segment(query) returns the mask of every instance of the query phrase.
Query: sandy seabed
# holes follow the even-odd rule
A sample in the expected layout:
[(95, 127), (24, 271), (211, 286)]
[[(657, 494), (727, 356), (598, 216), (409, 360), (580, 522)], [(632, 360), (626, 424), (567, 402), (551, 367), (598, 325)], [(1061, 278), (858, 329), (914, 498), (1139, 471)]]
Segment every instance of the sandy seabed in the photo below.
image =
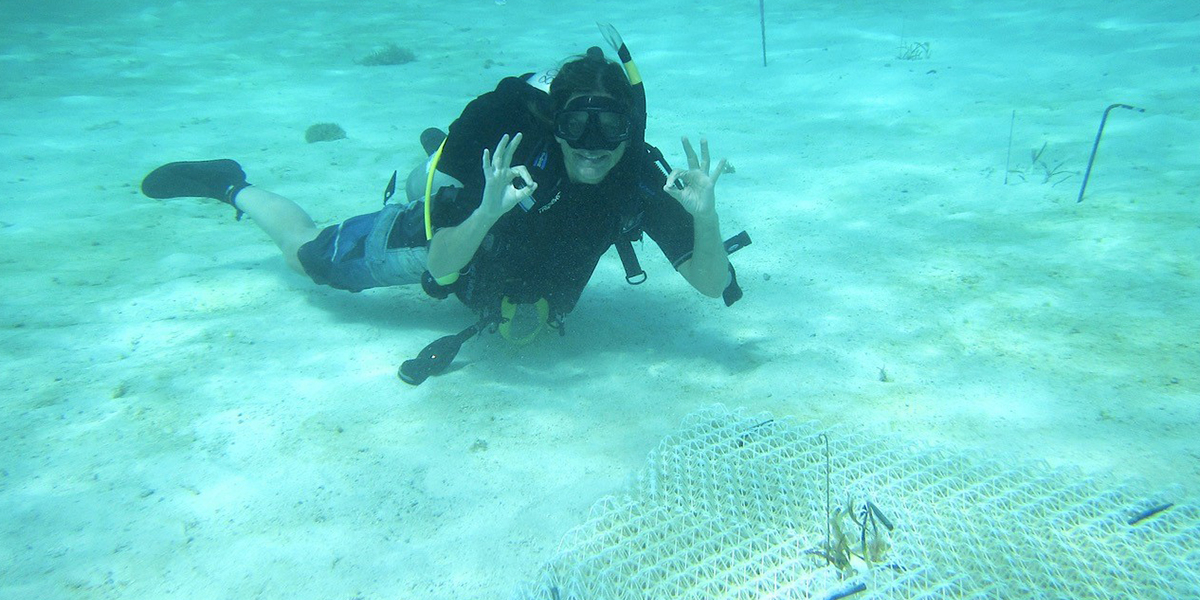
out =
[[(768, 66), (762, 65), (757, 6), (751, 2), (560, 3), (551, 0), (349, 3), (120, 2), (103, 7), (18, 4), (0, 26), (0, 282), (0, 598), (503, 598), (532, 574), (597, 499), (616, 490), (685, 415), (715, 403), (882, 432), (1006, 460), (1078, 469), (1079, 477), (1137, 478), (1187, 499), (1200, 491), (1200, 166), (1200, 11), (1184, 2), (923, 2), (767, 3)], [(755, 243), (734, 258), (746, 297), (731, 309), (696, 295), (648, 243), (640, 253), (650, 281), (627, 287), (615, 254), (603, 261), (562, 336), (517, 349), (490, 335), (467, 344), (451, 371), (415, 389), (397, 381), (396, 367), (430, 341), (470, 323), (468, 310), (406, 288), (339, 293), (291, 273), (263, 233), (215, 201), (145, 199), (137, 188), (143, 174), (165, 161), (227, 157), (239, 159), (255, 184), (298, 200), (322, 225), (376, 209), (388, 176), (420, 161), (419, 131), (451, 122), (464, 104), (503, 77), (547, 67), (602, 42), (593, 22), (613, 22), (637, 57), (650, 94), (649, 140), (682, 164), (678, 136), (706, 137), (737, 169), (718, 184), (723, 232), (749, 231)], [(1101, 113), (1117, 101), (1146, 110), (1112, 112), (1084, 202), (1075, 202)], [(355, 59), (391, 43), (413, 50), (418, 60), (397, 66), (362, 66)], [(348, 133), (342, 141), (307, 144), (303, 132), (317, 122), (338, 122)]]

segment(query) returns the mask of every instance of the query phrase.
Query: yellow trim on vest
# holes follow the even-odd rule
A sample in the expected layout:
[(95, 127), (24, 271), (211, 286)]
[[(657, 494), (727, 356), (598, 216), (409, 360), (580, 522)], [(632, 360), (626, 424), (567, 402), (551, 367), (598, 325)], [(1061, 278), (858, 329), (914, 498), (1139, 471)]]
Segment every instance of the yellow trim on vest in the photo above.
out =
[(512, 302), (506, 295), (501, 302), (501, 321), (498, 327), (498, 331), (504, 339), (518, 346), (526, 345), (532, 342), (544, 329), (549, 319), (549, 303), (544, 297), (533, 304), (536, 311), (538, 319), (537, 327), (531, 332), (521, 338), (514, 338), (511, 329), (512, 321), (516, 314), (518, 305)]

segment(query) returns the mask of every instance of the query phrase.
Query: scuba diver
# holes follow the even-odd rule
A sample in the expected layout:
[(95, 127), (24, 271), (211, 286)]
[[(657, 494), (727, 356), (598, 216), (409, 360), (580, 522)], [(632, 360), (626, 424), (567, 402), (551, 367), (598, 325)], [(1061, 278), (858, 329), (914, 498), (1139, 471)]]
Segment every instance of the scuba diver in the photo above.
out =
[(528, 343), (548, 328), (564, 334), (564, 317), (573, 310), (603, 253), (616, 244), (630, 284), (645, 280), (631, 243), (649, 234), (678, 272), (700, 293), (732, 303), (742, 296), (728, 254), (750, 243), (745, 232), (723, 242), (715, 204), (715, 185), (727, 166), (724, 159), (712, 165), (707, 141), (701, 140), (699, 156), (687, 138), (681, 140), (689, 168), (672, 170), (657, 149), (645, 143), (645, 94), (630, 54), (614, 29), (602, 25), (602, 31), (625, 65), (608, 60), (598, 47), (550, 72), (505, 78), (495, 89), (470, 102), (446, 133), (431, 127), (420, 138), (430, 159), (413, 171), (405, 184), (408, 203), (388, 203), (396, 188), (396, 173), (386, 188), (382, 210), (319, 229), (299, 204), (248, 183), (241, 165), (231, 159), (170, 163), (153, 170), (142, 182), (143, 193), (151, 198), (204, 197), (220, 200), (249, 217), (275, 241), (289, 266), (318, 283), (353, 292), (375, 287), (420, 283), (429, 295), (442, 300), (453, 293), (480, 318), (459, 334), (438, 339), (400, 367), (399, 378), (415, 386), (447, 367), (464, 341), (490, 328), (516, 344)]

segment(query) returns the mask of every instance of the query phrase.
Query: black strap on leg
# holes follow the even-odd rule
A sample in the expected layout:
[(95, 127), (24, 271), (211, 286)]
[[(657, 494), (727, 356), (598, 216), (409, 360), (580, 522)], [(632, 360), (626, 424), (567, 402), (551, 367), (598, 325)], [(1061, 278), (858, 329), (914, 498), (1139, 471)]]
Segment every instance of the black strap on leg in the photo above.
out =
[(225, 191), (224, 196), (221, 200), (229, 204), (234, 207), (236, 212), (235, 218), (236, 222), (241, 220), (245, 213), (236, 205), (235, 201), (237, 194), (247, 187), (250, 187), (250, 184), (243, 181), (230, 185)]
[[(722, 293), (722, 297), (727, 307), (729, 307), (742, 298), (744, 294), (737, 281), (736, 271), (731, 263), (729, 267), (731, 280), (729, 284)], [(745, 230), (724, 241), (724, 247), (727, 254), (731, 254), (751, 244), (753, 242)]]

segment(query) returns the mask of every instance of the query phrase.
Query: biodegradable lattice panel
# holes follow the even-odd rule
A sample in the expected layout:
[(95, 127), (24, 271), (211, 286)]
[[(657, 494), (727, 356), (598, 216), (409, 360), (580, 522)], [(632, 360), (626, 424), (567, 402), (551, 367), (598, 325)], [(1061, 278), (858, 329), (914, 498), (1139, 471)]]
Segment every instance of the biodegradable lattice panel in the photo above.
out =
[[(727, 410), (716, 406), (687, 417), (683, 431), (664, 440), (626, 492), (597, 502), (588, 521), (566, 535), (557, 554), (516, 598), (544, 600), (612, 600), (832, 598), (863, 587), (846, 598), (1188, 598), (1200, 596), (1200, 509), (1166, 493), (1149, 494), (1132, 482), (1115, 484), (1040, 465), (1007, 465), (989, 459), (912, 446), (902, 440)], [(856, 561), (854, 569), (841, 571), (811, 551), (826, 547), (826, 439), (829, 445), (830, 497), (834, 507), (871, 500), (893, 525), (886, 554), (876, 562)], [(1142, 511), (1169, 502), (1176, 505), (1133, 525), (1128, 522)]]

